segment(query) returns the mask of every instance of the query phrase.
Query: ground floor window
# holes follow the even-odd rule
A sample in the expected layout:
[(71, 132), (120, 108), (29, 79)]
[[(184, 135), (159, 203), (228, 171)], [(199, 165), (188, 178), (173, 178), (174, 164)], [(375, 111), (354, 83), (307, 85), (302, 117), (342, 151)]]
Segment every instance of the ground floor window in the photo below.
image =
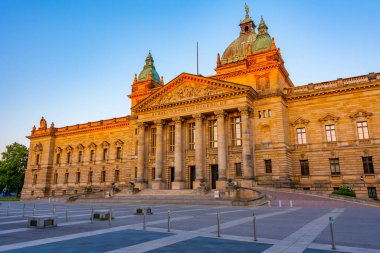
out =
[(235, 163), (235, 173), (236, 177), (240, 177), (242, 176), (242, 172), (241, 163)]
[(377, 194), (376, 187), (367, 187), (368, 193), (368, 197), (370, 198), (377, 199)]
[(362, 157), (363, 167), (365, 175), (366, 174), (374, 174), (374, 169), (373, 165), (372, 156), (367, 156), (369, 157)]
[(308, 160), (300, 160), (301, 171), (301, 175), (304, 176), (309, 176), (309, 164)]
[(263, 161), (265, 161), (265, 169), (266, 173), (272, 173), (272, 164), (271, 159), (267, 159)]
[(331, 158), (329, 159), (330, 161), (330, 165), (331, 175), (340, 175), (340, 169), (339, 158)]

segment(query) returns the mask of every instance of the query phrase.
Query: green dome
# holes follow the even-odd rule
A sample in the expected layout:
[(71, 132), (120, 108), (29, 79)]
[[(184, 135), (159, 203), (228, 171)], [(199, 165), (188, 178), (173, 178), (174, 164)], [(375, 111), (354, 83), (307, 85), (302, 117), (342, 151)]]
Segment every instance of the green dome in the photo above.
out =
[(138, 77), (138, 81), (145, 81), (149, 79), (150, 75), (151, 72), (152, 74), (152, 80), (153, 80), (158, 83), (160, 83), (160, 77), (156, 70), (154, 64), (154, 60), (149, 50), (149, 53), (145, 60), (146, 62), (143, 69), (140, 73)]
[(270, 49), (271, 47), (271, 38), (267, 30), (268, 28), (265, 23), (262, 17), (261, 19), (258, 30), (259, 30), (259, 32), (255, 41), (253, 44), (252, 51), (254, 53)]

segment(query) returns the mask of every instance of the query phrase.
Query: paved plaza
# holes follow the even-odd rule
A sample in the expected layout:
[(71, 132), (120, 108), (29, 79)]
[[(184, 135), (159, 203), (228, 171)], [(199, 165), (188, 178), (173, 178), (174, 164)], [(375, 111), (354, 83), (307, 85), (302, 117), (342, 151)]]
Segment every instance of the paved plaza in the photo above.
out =
[[(134, 252), (166, 253), (171, 252), (219, 252), (305, 252), (309, 253), (320, 252), (355, 252), (380, 253), (380, 208), (340, 201), (288, 193), (275, 194), (269, 206), (255, 207), (229, 207), (219, 206), (171, 205), (123, 204), (70, 204), (55, 202), (3, 202), (0, 206), (0, 252)], [(27, 217), (34, 215), (51, 215), (55, 208), (59, 226), (45, 229), (27, 228)], [(111, 208), (114, 219), (102, 221), (95, 220), (92, 224), (90, 217), (92, 208), (96, 210), (107, 210)], [(154, 214), (146, 216), (146, 227), (144, 231), (144, 216), (133, 214), (136, 208), (150, 206)], [(331, 216), (334, 220), (333, 227), (337, 250), (331, 250), (331, 241), (329, 220)], [(253, 240), (253, 213), (256, 219), (257, 242)], [(220, 218), (220, 237), (218, 237), (217, 214)], [(170, 210), (170, 232), (168, 232), (168, 210)]]

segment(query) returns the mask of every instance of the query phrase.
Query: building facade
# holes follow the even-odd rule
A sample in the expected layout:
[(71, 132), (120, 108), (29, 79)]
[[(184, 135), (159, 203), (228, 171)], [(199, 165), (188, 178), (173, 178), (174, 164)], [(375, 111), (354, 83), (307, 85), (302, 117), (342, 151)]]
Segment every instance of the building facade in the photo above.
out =
[(135, 75), (130, 96), (132, 103), (131, 115), (122, 117), (57, 128), (51, 123), (50, 128), (43, 117), (38, 128), (33, 127), (30, 137), (29, 158), (22, 198), (69, 195), (97, 189), (123, 188), (134, 182), (137, 188), (168, 189), (196, 189), (203, 182), (211, 189), (226, 189), (229, 179), (242, 186), (252, 187), (257, 186), (288, 187), (316, 191), (332, 192), (334, 188), (344, 185), (352, 186), (359, 196), (374, 197), (380, 188), (380, 95), (380, 73), (376, 73), (295, 87), (290, 79), (279, 49), (268, 32), (268, 28), (262, 18), (257, 28), (246, 7), (246, 15), (240, 26), (240, 36), (228, 46), (221, 57), (217, 55), (215, 75), (207, 77), (184, 73), (165, 84), (156, 71), (152, 55), (148, 54), (141, 74)]

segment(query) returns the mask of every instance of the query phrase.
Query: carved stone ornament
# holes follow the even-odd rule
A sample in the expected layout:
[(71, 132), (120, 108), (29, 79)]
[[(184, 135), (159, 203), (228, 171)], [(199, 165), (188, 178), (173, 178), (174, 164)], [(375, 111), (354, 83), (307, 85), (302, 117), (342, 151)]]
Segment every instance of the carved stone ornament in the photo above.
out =
[(201, 120), (206, 117), (204, 115), (200, 113), (195, 113), (197, 114), (193, 114), (192, 117), (196, 120)]
[(149, 126), (145, 123), (143, 122), (139, 122), (141, 123), (138, 123), (138, 128), (141, 129), (145, 129), (145, 127)]
[(251, 109), (249, 106), (241, 106), (243, 107), (239, 107), (238, 109), (242, 116), (244, 115), (245, 116), (249, 116), (252, 110)]
[(196, 98), (201, 97), (209, 96), (223, 93), (224, 91), (217, 87), (211, 86), (206, 86), (206, 87), (191, 83), (183, 85), (165, 94), (160, 98), (155, 101), (151, 104), (153, 106), (172, 103)]
[(174, 124), (181, 124), (183, 122), (183, 118), (181, 117), (175, 117), (171, 119), (176, 123)]
[(326, 116), (318, 120), (321, 122), (321, 123), (329, 121), (331, 121), (335, 122), (339, 120), (339, 117), (332, 116), (331, 114), (327, 114)]
[(43, 149), (43, 147), (41, 143), (39, 143), (34, 146), (34, 151), (37, 152), (41, 152)]
[(73, 149), (70, 145), (66, 147), (66, 151), (69, 152), (73, 151)]
[(56, 147), (55, 152), (57, 153), (61, 153), (62, 151), (63, 150), (59, 147)]
[(165, 124), (167, 123), (165, 121), (160, 119), (160, 120), (153, 121), (155, 122), (153, 123), (157, 126), (161, 127)]
[(102, 144), (103, 149), (104, 148), (108, 148), (110, 145), (111, 144), (106, 141), (105, 140)]
[(90, 149), (96, 149), (97, 146), (93, 141), (89, 146)]
[(292, 126), (303, 125), (307, 125), (310, 121), (305, 119), (301, 117), (298, 117), (295, 121), (291, 123)]
[(80, 143), (77, 147), (78, 150), (84, 150), (85, 147), (81, 144)]
[(363, 110), (358, 110), (357, 112), (351, 115), (350, 114), (350, 118), (356, 120), (354, 119), (361, 118), (370, 118), (373, 114), (369, 112), (367, 112)]
[(223, 110), (218, 110), (213, 113), (218, 117), (216, 118), (222, 117), (223, 118), (228, 114)]
[(121, 146), (125, 143), (119, 139), (113, 143), (117, 146)]

